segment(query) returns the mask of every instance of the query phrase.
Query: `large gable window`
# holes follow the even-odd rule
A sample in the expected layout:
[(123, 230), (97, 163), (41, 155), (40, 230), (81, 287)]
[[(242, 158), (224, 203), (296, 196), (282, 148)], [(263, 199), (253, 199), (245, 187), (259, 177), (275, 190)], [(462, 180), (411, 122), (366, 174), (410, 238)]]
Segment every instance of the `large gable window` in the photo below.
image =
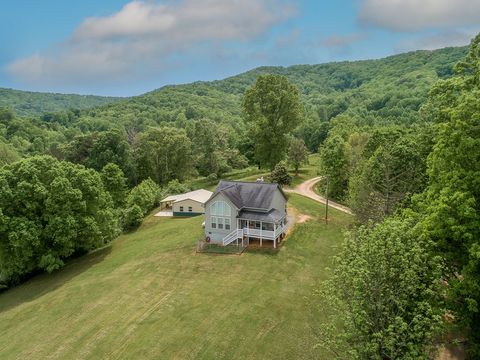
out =
[(230, 230), (231, 227), (230, 224), (231, 209), (230, 205), (223, 201), (217, 201), (210, 205), (211, 225), (212, 228), (217, 228), (221, 230), (225, 229), (226, 230)]
[(231, 208), (226, 202), (222, 201), (215, 201), (210, 207), (211, 216), (212, 215), (223, 216), (230, 217), (231, 215)]

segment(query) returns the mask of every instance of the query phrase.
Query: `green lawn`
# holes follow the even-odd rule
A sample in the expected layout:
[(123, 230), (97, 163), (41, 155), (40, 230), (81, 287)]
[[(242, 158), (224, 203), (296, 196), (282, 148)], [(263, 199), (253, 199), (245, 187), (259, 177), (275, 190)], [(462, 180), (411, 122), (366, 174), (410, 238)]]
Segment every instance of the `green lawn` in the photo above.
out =
[[(351, 217), (331, 210), (332, 219), (328, 226), (315, 219), (298, 225), (278, 252), (247, 252), (242, 255), (195, 254), (195, 241), (202, 237), (202, 217), (178, 219), (149, 217), (138, 231), (121, 236), (108, 247), (73, 261), (57, 273), (40, 275), (27, 282), (0, 295), (0, 358), (39, 359), (96, 359), (100, 358), (119, 359), (238, 359), (259, 358), (292, 359), (313, 357), (315, 340), (310, 327), (322, 318), (313, 319), (307, 305), (312, 289), (330, 275), (326, 269), (337, 250), (342, 237), (341, 231), (350, 224)], [(297, 195), (290, 195), (290, 202), (299, 212), (316, 217), (322, 217), (324, 206)], [(326, 357), (316, 353), (319, 358)]]

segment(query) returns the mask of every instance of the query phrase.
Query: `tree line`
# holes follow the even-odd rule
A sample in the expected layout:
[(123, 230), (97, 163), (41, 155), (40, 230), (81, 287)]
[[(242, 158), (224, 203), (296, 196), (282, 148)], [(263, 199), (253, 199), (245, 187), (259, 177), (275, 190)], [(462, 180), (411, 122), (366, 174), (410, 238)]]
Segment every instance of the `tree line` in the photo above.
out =
[(436, 356), (437, 344), (447, 342), (451, 339), (462, 341), (471, 359), (480, 357), (480, 255), (480, 194), (479, 190), (480, 166), (480, 34), (473, 39), (467, 57), (455, 65), (452, 78), (439, 81), (432, 86), (428, 100), (419, 111), (425, 123), (410, 128), (380, 127), (369, 133), (360, 132), (355, 127), (351, 132), (333, 129), (321, 149), (323, 171), (329, 174), (335, 195), (348, 201), (355, 210), (358, 226), (347, 235), (342, 251), (336, 258), (332, 279), (319, 289), (317, 295), (327, 299), (331, 306), (330, 321), (319, 326), (319, 345), (331, 350), (333, 357), (361, 359), (429, 359)]

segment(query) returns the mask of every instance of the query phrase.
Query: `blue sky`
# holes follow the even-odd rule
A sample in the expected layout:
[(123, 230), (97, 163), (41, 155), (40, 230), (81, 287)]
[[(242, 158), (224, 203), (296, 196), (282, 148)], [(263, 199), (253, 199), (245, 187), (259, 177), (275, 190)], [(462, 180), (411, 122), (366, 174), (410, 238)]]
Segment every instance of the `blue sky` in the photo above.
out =
[(66, 1), (58, 0), (1, 0), (0, 8), (0, 86), (27, 90), (125, 96), (140, 94), (167, 84), (219, 79), (263, 65), (313, 64), (332, 61), (377, 58), (415, 49), (428, 49), (464, 45), (480, 30), (480, 0), (339, 0), (335, 1), (247, 0), (148, 0), (141, 1), (99, 0)]

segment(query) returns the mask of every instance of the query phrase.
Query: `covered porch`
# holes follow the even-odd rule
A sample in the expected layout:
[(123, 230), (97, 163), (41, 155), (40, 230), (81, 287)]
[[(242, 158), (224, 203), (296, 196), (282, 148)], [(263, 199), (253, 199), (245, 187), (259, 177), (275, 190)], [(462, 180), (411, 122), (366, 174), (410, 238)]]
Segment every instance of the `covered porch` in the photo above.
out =
[(278, 244), (283, 238), (286, 228), (286, 216), (275, 210), (264, 213), (254, 211), (242, 210), (237, 217), (237, 228), (241, 233), (243, 237), (247, 237), (250, 245), (258, 245), (261, 247), (265, 245), (276, 248)]

